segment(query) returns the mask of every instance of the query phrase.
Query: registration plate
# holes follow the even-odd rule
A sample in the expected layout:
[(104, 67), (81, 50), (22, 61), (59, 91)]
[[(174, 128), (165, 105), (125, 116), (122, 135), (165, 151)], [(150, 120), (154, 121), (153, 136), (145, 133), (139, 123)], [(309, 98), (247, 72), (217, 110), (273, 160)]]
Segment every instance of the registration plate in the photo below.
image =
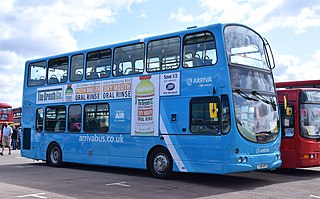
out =
[(258, 164), (257, 167), (257, 169), (264, 169), (268, 168), (268, 164)]

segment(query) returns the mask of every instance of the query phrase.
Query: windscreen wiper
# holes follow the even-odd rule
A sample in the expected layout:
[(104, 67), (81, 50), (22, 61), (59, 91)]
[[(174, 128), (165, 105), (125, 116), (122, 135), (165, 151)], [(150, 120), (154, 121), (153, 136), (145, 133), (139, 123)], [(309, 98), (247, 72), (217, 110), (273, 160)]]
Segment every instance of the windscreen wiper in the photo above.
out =
[(272, 98), (270, 98), (270, 100), (267, 99), (262, 95), (256, 91), (252, 91), (252, 94), (257, 97), (257, 98), (263, 102), (272, 106), (273, 110), (274, 111), (278, 110), (276, 108), (276, 104)]
[(253, 52), (242, 53), (238, 56), (245, 58), (250, 59), (257, 61), (262, 61), (262, 59), (260, 59), (248, 56), (247, 54), (254, 53), (256, 53), (260, 51), (257, 51)]
[(245, 99), (255, 101), (260, 101), (256, 99), (249, 96), (244, 92), (239, 89), (235, 89), (234, 91), (239, 94), (239, 95)]

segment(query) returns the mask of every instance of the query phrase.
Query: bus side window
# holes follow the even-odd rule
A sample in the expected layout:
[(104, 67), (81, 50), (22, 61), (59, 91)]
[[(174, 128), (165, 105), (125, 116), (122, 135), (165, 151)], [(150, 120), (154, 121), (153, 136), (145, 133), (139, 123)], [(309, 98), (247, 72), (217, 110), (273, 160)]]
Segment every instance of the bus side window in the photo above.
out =
[(39, 132), (37, 133), (42, 132), (43, 128), (43, 110), (42, 108), (38, 108), (36, 111), (36, 131)]
[[(214, 98), (204, 97), (202, 98), (193, 98), (191, 101), (190, 107), (191, 111), (190, 120), (190, 129), (191, 133), (198, 134), (218, 134), (220, 128), (219, 127), (219, 116), (220, 118), (219, 102), (218, 98)], [(212, 117), (212, 112), (213, 112), (217, 113), (217, 117)], [(215, 110), (210, 110), (213, 106)]]
[(221, 127), (222, 133), (225, 134), (229, 132), (231, 128), (230, 113), (230, 108), (229, 99), (228, 95), (221, 95)]
[(109, 104), (105, 103), (101, 104), (89, 104), (85, 105), (84, 110), (84, 131), (86, 132), (99, 133), (107, 133), (109, 130), (110, 119)]
[(139, 44), (135, 44), (121, 47), (115, 48), (114, 52), (113, 69), (113, 75), (116, 76), (123, 76), (140, 73), (143, 73), (144, 63), (144, 43), (137, 43)]
[(78, 54), (80, 55), (76, 55), (72, 56), (71, 61), (71, 66), (70, 73), (71, 73), (70, 77), (70, 81), (74, 82), (75, 81), (81, 81), (83, 77), (83, 72), (84, 58), (83, 54)]
[(42, 61), (40, 62), (32, 63), (28, 65), (28, 80), (27, 85), (30, 86), (40, 86), (45, 84), (46, 76), (46, 70), (47, 64), (46, 66), (46, 61)]
[(171, 38), (167, 38), (148, 42), (147, 57), (147, 72), (162, 71), (170, 70), (179, 68), (180, 62), (180, 37), (175, 37)]
[(69, 106), (68, 115), (68, 131), (71, 132), (80, 132), (82, 124), (81, 122), (81, 118), (82, 114), (81, 105), (71, 105)]
[(198, 33), (185, 36), (183, 46), (183, 67), (189, 68), (192, 67), (206, 66), (214, 64), (217, 62), (216, 47), (215, 40), (212, 33), (206, 32), (202, 32), (204, 33)]
[(69, 58), (67, 57), (61, 57), (63, 58), (58, 58), (49, 60), (48, 69), (48, 84), (64, 83), (67, 81), (68, 77), (68, 64)]
[(47, 131), (56, 132), (60, 132), (65, 131), (66, 121), (66, 107), (64, 106), (49, 106), (51, 107), (46, 107), (45, 124), (45, 130)]
[(108, 49), (104, 50), (91, 52), (87, 54), (86, 74), (86, 79), (96, 79), (109, 77), (111, 72), (111, 49)]

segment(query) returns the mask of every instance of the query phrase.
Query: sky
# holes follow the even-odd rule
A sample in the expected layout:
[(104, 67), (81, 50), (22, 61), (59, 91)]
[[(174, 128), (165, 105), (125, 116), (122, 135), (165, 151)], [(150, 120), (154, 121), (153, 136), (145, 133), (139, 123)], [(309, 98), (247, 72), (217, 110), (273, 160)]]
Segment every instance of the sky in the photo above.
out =
[(320, 79), (320, 0), (314, 0), (170, 0), (44, 0), (0, 0), (0, 85), (1, 91), (0, 102), (8, 103), (15, 107), (22, 107), (22, 93), (25, 63), (27, 60), (110, 44), (127, 41), (134, 39), (184, 30), (188, 27), (195, 26), (199, 27), (217, 23), (241, 23), (254, 29), (267, 39), (271, 45), (277, 67), (273, 70), (276, 81), (301, 80)]

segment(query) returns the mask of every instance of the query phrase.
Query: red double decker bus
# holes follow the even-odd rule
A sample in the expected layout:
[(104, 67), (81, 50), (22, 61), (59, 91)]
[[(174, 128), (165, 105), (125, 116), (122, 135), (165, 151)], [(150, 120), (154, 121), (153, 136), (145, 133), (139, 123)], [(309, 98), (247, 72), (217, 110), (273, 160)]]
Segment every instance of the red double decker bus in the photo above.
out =
[(279, 106), (280, 107), (282, 124), (282, 137), (281, 144), (282, 168), (298, 168), (319, 166), (320, 164), (320, 103), (320, 80), (310, 80), (306, 81), (280, 82), (276, 83)]
[(12, 126), (14, 123), (13, 115), (12, 106), (6, 103), (0, 103), (0, 127), (1, 131), (0, 142), (1, 147), (2, 145), (2, 133), (3, 125), (6, 121), (7, 122)]

